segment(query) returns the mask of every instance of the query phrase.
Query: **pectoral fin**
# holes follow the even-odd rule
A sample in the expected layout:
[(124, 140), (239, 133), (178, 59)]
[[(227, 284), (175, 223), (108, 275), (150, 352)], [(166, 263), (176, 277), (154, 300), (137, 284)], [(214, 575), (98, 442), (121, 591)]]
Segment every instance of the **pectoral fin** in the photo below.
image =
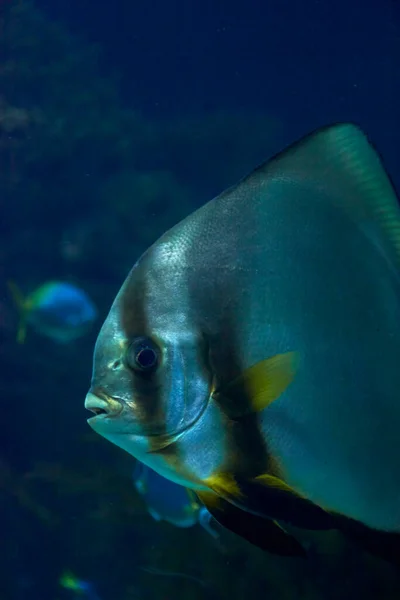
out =
[[(212, 396), (222, 404), (231, 418), (239, 418), (251, 413), (261, 411), (266, 408), (281, 395), (294, 379), (298, 366), (298, 352), (289, 352), (279, 354), (259, 362), (248, 369), (242, 374), (224, 386), (216, 390)], [(243, 405), (243, 397), (247, 402)]]
[(218, 495), (243, 510), (257, 516), (285, 522), (297, 527), (313, 530), (328, 530), (336, 527), (332, 515), (307, 499), (294, 490), (279, 478), (266, 474), (249, 480), (228, 474), (219, 473), (207, 479), (205, 483)]
[(201, 492), (196, 492), (196, 493), (211, 515), (224, 527), (265, 551), (282, 556), (291, 556), (295, 557), (305, 556), (305, 551), (299, 542), (293, 537), (287, 533), (276, 523), (269, 519), (263, 518), (244, 511), (230, 503), (213, 492)]

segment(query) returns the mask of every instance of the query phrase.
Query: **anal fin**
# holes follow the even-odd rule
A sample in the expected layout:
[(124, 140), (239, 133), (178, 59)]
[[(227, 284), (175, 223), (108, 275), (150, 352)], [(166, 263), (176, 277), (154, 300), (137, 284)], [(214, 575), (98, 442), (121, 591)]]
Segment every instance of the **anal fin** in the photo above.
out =
[(282, 521), (297, 527), (313, 530), (327, 530), (336, 528), (335, 519), (331, 514), (298, 493), (278, 477), (266, 474), (252, 479), (246, 479), (229, 474), (219, 473), (207, 479), (206, 483), (215, 493), (240, 509), (259, 517)]
[(242, 510), (212, 492), (196, 491), (198, 497), (213, 517), (224, 527), (265, 551), (282, 556), (305, 557), (305, 550), (295, 538), (287, 533), (276, 523), (269, 519), (260, 517)]
[(337, 527), (344, 535), (358, 544), (359, 546), (372, 555), (380, 558), (392, 564), (400, 569), (400, 533), (377, 530), (372, 529), (360, 522), (333, 512)]

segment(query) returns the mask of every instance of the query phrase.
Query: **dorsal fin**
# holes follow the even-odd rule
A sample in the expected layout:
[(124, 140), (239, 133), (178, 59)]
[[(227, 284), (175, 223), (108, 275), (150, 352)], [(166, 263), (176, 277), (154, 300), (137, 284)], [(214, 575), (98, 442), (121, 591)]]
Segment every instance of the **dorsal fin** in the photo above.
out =
[(320, 129), (297, 142), (254, 171), (247, 179), (260, 175), (268, 181), (280, 181), (298, 185), (305, 189), (309, 188), (314, 192), (319, 191), (320, 202), (327, 201), (345, 211), (380, 248), (389, 259), (400, 267), (400, 209), (396, 194), (379, 156), (362, 131), (356, 125), (344, 123)]

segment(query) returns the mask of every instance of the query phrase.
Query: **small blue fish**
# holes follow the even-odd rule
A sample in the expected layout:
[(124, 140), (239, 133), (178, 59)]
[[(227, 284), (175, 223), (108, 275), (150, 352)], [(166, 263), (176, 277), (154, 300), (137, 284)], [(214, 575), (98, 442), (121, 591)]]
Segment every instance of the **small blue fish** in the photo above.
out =
[(8, 286), (20, 314), (20, 319), (17, 336), (18, 343), (23, 343), (26, 336), (27, 325), (32, 326), (37, 332), (58, 342), (67, 343), (79, 337), (85, 333), (97, 316), (96, 308), (85, 292), (71, 284), (63, 282), (52, 281), (42, 285), (25, 298), (15, 283), (9, 281)]
[(65, 571), (59, 579), (59, 583), (62, 587), (71, 591), (78, 595), (83, 596), (87, 598), (87, 600), (100, 600), (100, 599), (92, 584), (90, 582), (79, 579), (70, 571)]
[(204, 528), (214, 539), (218, 539), (219, 535), (211, 526), (212, 517), (208, 510), (198, 501), (194, 493), (190, 490), (180, 485), (176, 484), (160, 475), (153, 470), (137, 460), (133, 473), (134, 485), (137, 490), (146, 502), (148, 512), (155, 520), (159, 521), (164, 520), (177, 527), (186, 528), (194, 526), (198, 524)]

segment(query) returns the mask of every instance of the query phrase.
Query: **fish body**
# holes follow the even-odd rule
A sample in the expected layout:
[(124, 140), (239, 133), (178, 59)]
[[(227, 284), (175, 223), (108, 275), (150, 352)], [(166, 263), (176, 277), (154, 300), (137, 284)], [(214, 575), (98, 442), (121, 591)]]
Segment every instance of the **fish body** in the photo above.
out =
[(59, 342), (67, 343), (86, 333), (88, 329), (97, 316), (97, 310), (93, 303), (84, 291), (73, 285), (65, 282), (51, 281), (40, 286), (25, 298), (13, 282), (9, 284), (10, 289), (19, 310), (21, 318), (18, 333), (18, 341), (23, 342), (25, 338), (27, 325), (29, 325), (39, 333)]
[(82, 580), (76, 577), (71, 571), (66, 571), (60, 576), (59, 583), (61, 587), (72, 592), (81, 597), (85, 597), (89, 600), (100, 600), (98, 595), (92, 583), (88, 581)]
[(135, 466), (133, 474), (133, 478), (135, 487), (146, 503), (148, 512), (155, 520), (160, 521), (164, 520), (177, 527), (184, 528), (188, 528), (199, 524), (214, 537), (218, 535), (210, 525), (211, 515), (204, 506), (202, 506), (195, 494), (191, 491), (161, 476), (153, 470), (138, 461)]
[(288, 148), (167, 232), (138, 260), (118, 294), (99, 335), (95, 350), (92, 385), (85, 404), (98, 415), (88, 421), (93, 429), (172, 481), (193, 488), (227, 527), (245, 511), (257, 538), (257, 518), (312, 528), (330, 528), (338, 524), (369, 536), (369, 531), (400, 532), (400, 402), (400, 277), (400, 213), (395, 193), (377, 155), (362, 132), (354, 125), (344, 124), (321, 129)]

